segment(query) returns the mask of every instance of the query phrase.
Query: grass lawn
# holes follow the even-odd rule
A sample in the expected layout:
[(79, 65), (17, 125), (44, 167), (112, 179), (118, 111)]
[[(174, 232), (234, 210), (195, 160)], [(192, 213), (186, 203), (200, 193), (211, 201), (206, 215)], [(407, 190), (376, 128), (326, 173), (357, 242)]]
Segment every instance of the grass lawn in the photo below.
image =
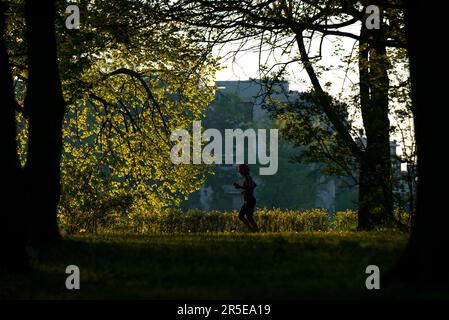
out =
[[(381, 232), (364, 233), (360, 232), (347, 233), (317, 232), (313, 233), (237, 233), (169, 235), (91, 235), (66, 237), (60, 246), (47, 249), (30, 249), (34, 271), (25, 275), (1, 275), (0, 299), (108, 299), (112, 298), (163, 299), (260, 299), (266, 298), (299, 299), (332, 298), (388, 298), (413, 297), (417, 294), (409, 288), (399, 287), (382, 288), (382, 275), (395, 261), (406, 244), (406, 234)], [(368, 291), (365, 287), (365, 267), (372, 264), (379, 266), (381, 271), (381, 290)], [(65, 285), (65, 267), (73, 264), (80, 268), (81, 290), (66, 290)]]

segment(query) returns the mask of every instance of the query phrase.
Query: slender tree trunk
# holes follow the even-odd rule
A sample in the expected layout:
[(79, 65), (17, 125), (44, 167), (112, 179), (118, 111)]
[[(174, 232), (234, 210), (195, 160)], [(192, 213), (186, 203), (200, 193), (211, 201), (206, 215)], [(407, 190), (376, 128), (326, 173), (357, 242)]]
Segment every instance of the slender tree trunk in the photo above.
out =
[(418, 177), (415, 219), (410, 238), (405, 251), (398, 263), (393, 273), (395, 280), (403, 279), (416, 284), (421, 288), (441, 288), (447, 291), (449, 287), (449, 263), (447, 256), (449, 245), (448, 229), (449, 225), (449, 217), (445, 200), (449, 193), (447, 185), (449, 178), (449, 168), (446, 162), (442, 161), (443, 151), (448, 144), (449, 136), (447, 118), (444, 114), (447, 104), (447, 91), (446, 84), (443, 80), (447, 73), (442, 70), (446, 63), (446, 51), (441, 48), (442, 35), (435, 31), (444, 29), (446, 21), (445, 12), (440, 10), (431, 15), (422, 14), (435, 2), (416, 1), (405, 1), (406, 8), (405, 13), (407, 38), (412, 88), (412, 97), (418, 165)]
[(57, 208), (60, 196), (60, 163), (62, 148), (62, 124), (65, 111), (65, 103), (63, 97), (57, 59), (57, 51), (55, 33), (55, 0), (26, 0), (26, 24), (28, 48), (28, 71), (29, 71), (27, 92), (25, 100), (25, 107), (29, 115), (29, 139), (27, 159), (25, 167), (26, 189), (28, 198), (27, 202), (28, 206), (27, 210), (28, 216), (30, 238), (32, 242), (52, 242), (60, 238), (57, 222)]
[(28, 265), (23, 228), (19, 223), (22, 212), (23, 197), (22, 170), (17, 151), (15, 107), (16, 104), (11, 72), (4, 35), (5, 29), (5, 5), (2, 0), (0, 3), (0, 122), (0, 142), (2, 150), (2, 155), (0, 158), (1, 167), (4, 173), (2, 176), (2, 191), (0, 194), (2, 207), (0, 221), (1, 228), (0, 232), (1, 236), (0, 241), (0, 269), (5, 269), (8, 271), (22, 271), (28, 269)]
[[(393, 223), (393, 204), (390, 145), (389, 136), (390, 124), (388, 116), (389, 108), (389, 93), (388, 62), (385, 45), (377, 44), (384, 39), (383, 30), (369, 30), (362, 24), (359, 48), (360, 97), (362, 117), (367, 141), (364, 154), (359, 161), (359, 189), (358, 212), (358, 228), (362, 230), (370, 230), (377, 226), (385, 226)], [(368, 40), (379, 41), (374, 43)]]
[(369, 44), (365, 43), (371, 38), (378, 39), (383, 36), (383, 31), (377, 32), (362, 29), (362, 37), (366, 40), (360, 42), (359, 66), (360, 70), (360, 88), (362, 113), (367, 139), (367, 146), (364, 152), (356, 145), (349, 132), (335, 113), (330, 102), (322, 88), (308, 56), (304, 45), (301, 31), (297, 31), (297, 42), (302, 61), (325, 113), (329, 120), (348, 147), (359, 164), (359, 189), (358, 212), (358, 229), (363, 230), (370, 230), (377, 226), (382, 226), (388, 224), (392, 217), (392, 190), (391, 167), (389, 140), (388, 98), (389, 82), (387, 71), (385, 46)]

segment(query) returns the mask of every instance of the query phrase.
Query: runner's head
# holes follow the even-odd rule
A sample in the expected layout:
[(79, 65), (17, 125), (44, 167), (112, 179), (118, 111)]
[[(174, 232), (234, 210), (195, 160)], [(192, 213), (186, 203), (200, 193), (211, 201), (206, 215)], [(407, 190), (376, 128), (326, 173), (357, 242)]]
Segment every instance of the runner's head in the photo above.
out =
[(250, 171), (249, 167), (245, 164), (241, 164), (238, 166), (238, 170), (240, 174), (244, 175), (248, 175)]

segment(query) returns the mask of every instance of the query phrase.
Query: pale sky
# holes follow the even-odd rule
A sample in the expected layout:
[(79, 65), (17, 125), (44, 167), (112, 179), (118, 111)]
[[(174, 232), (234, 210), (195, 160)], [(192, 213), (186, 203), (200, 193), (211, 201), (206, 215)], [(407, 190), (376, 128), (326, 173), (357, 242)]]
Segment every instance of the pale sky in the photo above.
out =
[[(322, 49), (322, 56), (320, 65), (327, 66), (334, 66), (334, 69), (323, 73), (320, 77), (320, 81), (322, 85), (329, 81), (333, 83), (330, 90), (331, 95), (336, 95), (342, 92), (342, 87), (345, 87), (349, 82), (347, 78), (344, 82), (346, 70), (346, 64), (340, 60), (341, 54), (335, 54), (336, 45), (340, 44), (343, 55), (349, 55), (353, 48), (355, 40), (351, 39), (342, 39), (337, 43), (337, 38), (333, 36), (325, 37)], [(258, 71), (259, 65), (259, 52), (242, 52), (235, 57), (235, 61), (230, 58), (222, 61), (222, 65), (226, 68), (217, 73), (216, 80), (247, 80), (250, 78), (260, 78)], [(309, 78), (299, 62), (295, 62), (286, 67), (289, 74), (287, 77), (291, 90), (305, 91), (310, 84)], [(273, 55), (262, 54), (261, 61), (267, 61), (267, 65), (271, 66), (277, 63), (289, 61), (296, 53), (296, 50), (290, 57), (278, 50), (276, 50)], [(214, 54), (218, 56), (225, 56), (229, 51), (237, 49), (237, 44), (226, 45), (220, 50), (216, 49)], [(340, 30), (357, 34), (360, 26), (355, 25)], [(319, 39), (313, 41), (311, 53), (316, 53), (319, 45)], [(356, 73), (349, 73), (349, 78), (353, 81), (357, 81), (358, 77)], [(353, 54), (358, 54), (355, 50)], [(292, 47), (296, 49), (296, 45)]]

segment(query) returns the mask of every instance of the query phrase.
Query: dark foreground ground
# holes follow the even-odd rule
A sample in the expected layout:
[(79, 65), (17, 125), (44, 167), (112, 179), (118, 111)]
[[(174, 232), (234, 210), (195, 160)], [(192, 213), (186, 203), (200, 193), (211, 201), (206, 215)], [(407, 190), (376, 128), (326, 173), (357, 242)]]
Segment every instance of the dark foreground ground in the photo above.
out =
[[(406, 242), (406, 235), (395, 233), (266, 233), (163, 235), (140, 236), (136, 235), (96, 235), (67, 237), (59, 247), (38, 250), (30, 249), (34, 271), (25, 275), (0, 275), (1, 284), (0, 299), (106, 299), (115, 298), (134, 299), (266, 299), (367, 298), (415, 298), (420, 296), (413, 288), (402, 286), (387, 287), (382, 281), (382, 277), (398, 257)], [(381, 269), (381, 289), (368, 291), (365, 286), (365, 270), (368, 265), (377, 265)], [(67, 290), (65, 286), (65, 269), (67, 265), (76, 265), (80, 268), (81, 280), (81, 290)]]

